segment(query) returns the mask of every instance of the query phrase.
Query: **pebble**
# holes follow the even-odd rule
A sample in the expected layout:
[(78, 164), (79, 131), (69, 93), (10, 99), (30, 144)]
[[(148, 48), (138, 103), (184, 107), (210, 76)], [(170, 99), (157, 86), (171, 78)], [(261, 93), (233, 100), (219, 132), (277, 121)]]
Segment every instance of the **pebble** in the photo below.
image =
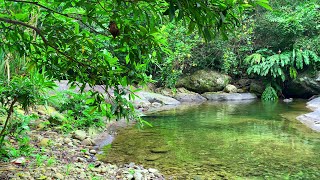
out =
[(90, 150), (91, 155), (92, 154), (96, 154), (97, 153), (96, 150), (92, 149), (93, 150)]
[(65, 178), (64, 177), (62, 174), (58, 173), (57, 173), (53, 176), (56, 177), (56, 178), (61, 180)]
[(78, 157), (77, 160), (79, 162), (85, 162), (85, 159), (80, 157)]
[(147, 170), (151, 173), (157, 173), (158, 171), (159, 170), (152, 168), (150, 168)]
[(143, 176), (140, 172), (135, 172), (134, 175), (133, 175), (135, 180), (142, 180)]
[(85, 139), (81, 142), (81, 145), (89, 146), (93, 145), (93, 141), (89, 138)]
[(129, 180), (131, 180), (135, 177), (131, 174), (128, 174), (126, 178)]
[(71, 139), (70, 138), (66, 138), (63, 140), (65, 144), (67, 144), (71, 142)]

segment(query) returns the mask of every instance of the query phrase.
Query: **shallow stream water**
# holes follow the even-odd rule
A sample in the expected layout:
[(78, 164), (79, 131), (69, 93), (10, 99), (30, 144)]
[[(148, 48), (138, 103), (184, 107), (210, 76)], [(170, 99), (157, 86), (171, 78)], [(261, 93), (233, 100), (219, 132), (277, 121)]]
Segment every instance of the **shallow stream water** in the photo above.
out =
[(144, 119), (152, 123), (154, 127), (146, 127), (142, 130), (132, 127), (121, 129), (118, 134), (110, 149), (106, 150), (104, 161), (121, 164), (133, 162), (144, 165), (144, 167), (153, 167), (159, 169), (167, 178), (182, 179), (320, 179), (320, 133), (314, 133), (294, 118), (309, 111), (305, 108), (305, 101), (296, 101), (288, 104), (280, 102), (276, 103), (263, 103), (259, 101), (253, 102), (213, 102), (190, 106), (183, 106), (169, 111), (159, 112)]

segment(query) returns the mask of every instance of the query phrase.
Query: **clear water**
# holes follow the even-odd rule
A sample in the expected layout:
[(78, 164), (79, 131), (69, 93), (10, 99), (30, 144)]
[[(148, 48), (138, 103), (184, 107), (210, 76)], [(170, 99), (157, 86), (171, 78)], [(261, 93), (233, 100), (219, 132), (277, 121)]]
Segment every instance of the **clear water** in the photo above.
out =
[(180, 179), (295, 179), (320, 179), (320, 134), (311, 131), (294, 118), (299, 115), (307, 112), (304, 100), (287, 104), (279, 102), (275, 104), (267, 104), (257, 101), (255, 102), (230, 102), (206, 103), (201, 105), (180, 107), (172, 110), (155, 114), (144, 118), (152, 123), (153, 127), (148, 127), (142, 130), (132, 127), (120, 130), (118, 135), (111, 147), (103, 157), (104, 161), (121, 164), (133, 162), (141, 164), (147, 167), (156, 167), (169, 178)]

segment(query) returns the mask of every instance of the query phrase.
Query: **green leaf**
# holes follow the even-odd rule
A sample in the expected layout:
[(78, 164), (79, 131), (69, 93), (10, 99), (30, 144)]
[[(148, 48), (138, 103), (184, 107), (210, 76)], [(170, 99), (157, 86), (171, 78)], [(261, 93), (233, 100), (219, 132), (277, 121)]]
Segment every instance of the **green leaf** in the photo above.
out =
[(257, 0), (256, 3), (257, 4), (266, 9), (272, 11), (272, 8), (269, 4), (267, 0)]

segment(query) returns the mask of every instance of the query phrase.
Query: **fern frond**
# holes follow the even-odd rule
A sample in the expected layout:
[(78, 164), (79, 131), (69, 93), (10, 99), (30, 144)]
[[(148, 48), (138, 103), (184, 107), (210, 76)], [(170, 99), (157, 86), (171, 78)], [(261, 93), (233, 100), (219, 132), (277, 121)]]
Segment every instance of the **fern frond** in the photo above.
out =
[(305, 64), (308, 65), (310, 64), (309, 53), (308, 51), (303, 51), (302, 53), (303, 59)]
[(283, 53), (281, 54), (280, 55), (280, 59), (281, 67), (283, 67), (287, 66), (290, 62), (290, 54), (288, 53)]
[(314, 52), (309, 50), (307, 50), (310, 58), (315, 62), (319, 62), (320, 60), (319, 56), (316, 56), (318, 55)]
[(297, 75), (297, 71), (292, 65), (289, 69), (289, 73), (291, 78), (294, 79), (296, 79)]
[(261, 62), (263, 62), (265, 58), (260, 54), (259, 53), (255, 53), (250, 55), (244, 59), (244, 63), (247, 64), (251, 65), (258, 64)]
[(274, 88), (269, 85), (269, 87), (268, 85), (262, 94), (262, 96), (261, 96), (264, 101), (275, 101), (279, 98), (278, 97), (277, 93)]
[(303, 59), (302, 52), (299, 50), (297, 50), (296, 55), (296, 59), (295, 60), (297, 69), (303, 69)]

